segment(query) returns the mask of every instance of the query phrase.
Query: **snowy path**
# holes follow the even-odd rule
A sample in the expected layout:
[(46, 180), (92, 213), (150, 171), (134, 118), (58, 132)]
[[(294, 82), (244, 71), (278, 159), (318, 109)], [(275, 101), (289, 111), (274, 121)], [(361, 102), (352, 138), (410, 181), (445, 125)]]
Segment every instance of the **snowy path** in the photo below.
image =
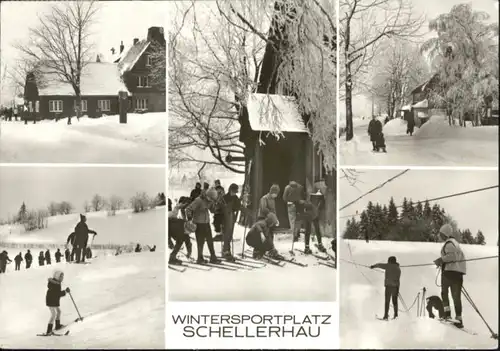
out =
[[(91, 264), (84, 265), (68, 264), (64, 263), (0, 275), (0, 285), (2, 328), (0, 335), (0, 348), (37, 348), (54, 349), (115, 348), (160, 349), (164, 348), (165, 269), (164, 262), (165, 252), (152, 253), (129, 254), (94, 258)], [(37, 337), (36, 333), (45, 332), (50, 314), (45, 304), (45, 298), (47, 279), (56, 267), (62, 268), (65, 273), (64, 287), (69, 286), (79, 310), (84, 319), (70, 327), (70, 335), (63, 337)], [(79, 317), (69, 297), (61, 298), (62, 324), (67, 323)]]
[(394, 166), (447, 166), (494, 167), (498, 166), (498, 127), (469, 127), (465, 128), (444, 126), (440, 123), (434, 123), (438, 125), (435, 129), (433, 125), (425, 129), (434, 129), (421, 135), (417, 132), (412, 136), (406, 135), (404, 130), (398, 135), (385, 135), (388, 153), (374, 153), (367, 132), (367, 126), (363, 125), (354, 127), (354, 139), (346, 143), (345, 136), (340, 138), (340, 164), (351, 166), (355, 165)]
[(36, 124), (25, 125), (20, 122), (3, 122), (1, 126), (0, 143), (0, 162), (33, 163), (114, 163), (161, 164), (165, 163), (165, 134), (166, 128), (152, 125), (147, 128), (138, 128), (136, 124), (126, 125), (120, 125), (113, 120), (93, 125), (88, 122), (80, 123), (75, 120), (74, 125), (68, 126), (64, 119), (57, 123), (48, 121)]
[[(400, 312), (400, 318), (386, 323), (375, 319), (375, 315), (382, 316), (384, 305), (383, 272), (358, 266), (341, 260), (353, 261), (363, 265), (371, 265), (380, 262), (386, 262), (388, 256), (395, 255), (401, 265), (431, 263), (439, 255), (441, 244), (429, 243), (382, 242), (372, 241), (368, 244), (363, 241), (341, 240), (339, 246), (341, 259), (340, 264), (340, 335), (342, 348), (397, 348), (401, 349), (450, 348), (496, 348), (497, 344), (480, 318), (467, 301), (462, 297), (464, 323), (466, 327), (475, 331), (479, 335), (473, 336), (426, 317), (418, 318), (416, 303), (408, 313)], [(467, 262), (467, 274), (464, 278), (464, 285), (481, 312), (494, 331), (498, 333), (498, 259)], [(436, 269), (433, 265), (423, 267), (402, 268), (400, 292), (407, 306), (411, 306), (419, 290), (426, 286), (428, 296), (435, 295), (440, 296), (440, 288), (435, 285)], [(498, 255), (498, 247), (492, 246), (461, 245), (467, 258)], [(392, 316), (392, 305), (389, 314)]]
[[(305, 257), (297, 252), (296, 257), (298, 261), (308, 264), (305, 268), (288, 263), (282, 268), (269, 264), (265, 267), (246, 271), (228, 271), (215, 268), (208, 272), (188, 268), (186, 272), (182, 273), (169, 270), (169, 300), (178, 301), (336, 301), (336, 270), (317, 264), (318, 260), (311, 256)], [(290, 249), (291, 240), (275, 241), (279, 253), (287, 254)], [(242, 240), (234, 242), (235, 253), (241, 253)], [(242, 227), (238, 227), (235, 231), (235, 239), (243, 237)], [(295, 249), (304, 250), (304, 242), (295, 243)], [(220, 243), (216, 241), (215, 246), (216, 251), (220, 256)], [(193, 240), (193, 255), (196, 255), (196, 245)], [(325, 238), (324, 243), (327, 247), (331, 239)], [(205, 254), (209, 254), (208, 250), (205, 245)], [(180, 253), (178, 258), (185, 259)]]

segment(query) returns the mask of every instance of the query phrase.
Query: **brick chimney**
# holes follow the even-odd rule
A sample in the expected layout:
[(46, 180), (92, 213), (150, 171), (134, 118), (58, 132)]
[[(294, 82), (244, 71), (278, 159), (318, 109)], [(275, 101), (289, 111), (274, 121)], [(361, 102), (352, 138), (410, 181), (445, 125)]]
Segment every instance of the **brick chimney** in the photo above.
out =
[(138, 38), (134, 38), (133, 41), (133, 45), (136, 45), (138, 43), (139, 39)]
[(150, 27), (148, 30), (147, 40), (150, 41), (156, 41), (160, 44), (165, 44), (164, 30), (163, 27)]
[(124, 48), (123, 40), (122, 42), (121, 40), (120, 49), (120, 54), (123, 52)]

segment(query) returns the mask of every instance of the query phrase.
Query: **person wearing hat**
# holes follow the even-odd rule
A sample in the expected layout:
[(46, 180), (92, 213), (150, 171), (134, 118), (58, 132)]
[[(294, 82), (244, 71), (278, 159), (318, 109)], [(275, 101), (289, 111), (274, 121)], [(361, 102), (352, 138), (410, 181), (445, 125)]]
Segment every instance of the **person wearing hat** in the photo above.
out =
[(186, 208), (186, 216), (190, 226), (196, 225), (195, 233), (197, 244), (197, 263), (202, 264), (208, 263), (203, 256), (203, 251), (205, 242), (206, 240), (210, 253), (210, 263), (222, 263), (216, 256), (210, 224), (210, 218), (209, 209), (217, 200), (218, 195), (216, 190), (212, 188), (202, 192), (200, 196), (190, 203)]
[(7, 264), (12, 262), (8, 256), (8, 252), (4, 250), (0, 254), (0, 273), (5, 273)]
[(454, 231), (450, 224), (444, 224), (439, 231), (441, 238), (445, 240), (441, 250), (441, 254), (439, 258), (433, 261), (437, 267), (441, 267), (441, 296), (443, 304), (445, 319), (451, 319), (451, 312), (449, 300), (449, 293), (450, 289), (454, 304), (456, 316), (456, 322), (453, 323), (458, 327), (462, 329), (463, 325), (462, 312), (461, 293), (463, 282), (463, 277), (466, 273), (466, 259), (464, 254), (457, 239), (458, 233)]
[(297, 182), (292, 180), (285, 188), (283, 194), (283, 199), (287, 205), (288, 213), (288, 217), (290, 225), (294, 240), (297, 241), (300, 234), (301, 225), (299, 216), (296, 215), (302, 212), (303, 208), (299, 205), (299, 201), (304, 200), (305, 196), (303, 186)]
[(224, 189), (221, 185), (220, 180), (215, 181), (214, 189), (217, 191), (218, 197), (217, 201), (214, 204), (212, 209), (213, 215), (213, 224), (216, 235), (220, 239), (216, 240), (214, 237), (214, 241), (219, 241), (223, 240), (223, 227), (225, 219), (224, 218), (224, 202), (223, 204)]
[(280, 190), (280, 189), (279, 185), (275, 184), (273, 184), (270, 188), (269, 192), (260, 198), (259, 205), (258, 216), (261, 216), (263, 210), (265, 209), (272, 213), (276, 214), (276, 204), (275, 200), (279, 194)]
[(24, 257), (25, 258), (26, 268), (27, 269), (29, 269), (31, 266), (33, 259), (33, 257), (29, 249), (28, 248), (27, 252)]
[(370, 266), (371, 269), (378, 268), (385, 270), (385, 275), (384, 279), (385, 291), (384, 320), (388, 320), (388, 315), (391, 298), (392, 302), (394, 311), (394, 319), (398, 318), (398, 300), (400, 283), (401, 271), (399, 264), (395, 256), (390, 256), (387, 263), (378, 263)]
[(22, 254), (20, 251), (19, 254), (14, 258), (15, 264), (15, 269), (16, 271), (20, 270), (21, 262), (23, 261)]
[(273, 228), (279, 223), (276, 214), (265, 209), (261, 211), (261, 212), (257, 220), (247, 234), (245, 240), (248, 245), (253, 248), (253, 259), (261, 259), (267, 252), (270, 257), (279, 260), (284, 260), (283, 256), (279, 255), (274, 245), (273, 238)]
[(98, 235), (94, 230), (89, 229), (86, 223), (87, 218), (84, 214), (80, 214), (80, 222), (76, 226), (74, 231), (75, 235), (75, 240), (74, 240), (76, 251), (76, 263), (85, 262), (86, 250), (86, 246), (87, 248), (89, 234)]
[(237, 195), (239, 188), (237, 184), (233, 183), (229, 186), (227, 193), (223, 196), (221, 201), (224, 221), (223, 226), (223, 244), (222, 255), (226, 260), (231, 261), (235, 261), (235, 260), (231, 252), (231, 244), (233, 239), (234, 227), (237, 217), (238, 212), (241, 208), (241, 204), (240, 200)]
[(190, 195), (190, 199), (193, 200), (197, 198), (201, 193), (201, 188), (202, 186), (200, 182), (197, 182), (194, 189), (191, 191)]
[(46, 295), (46, 305), (49, 309), (51, 314), (47, 328), (46, 334), (48, 335), (52, 334), (55, 321), (55, 330), (61, 329), (65, 326), (60, 323), (61, 310), (60, 309), (60, 298), (64, 296), (71, 291), (69, 287), (62, 291), (61, 284), (64, 278), (64, 274), (61, 270), (56, 270), (51, 278), (48, 278), (47, 290)]

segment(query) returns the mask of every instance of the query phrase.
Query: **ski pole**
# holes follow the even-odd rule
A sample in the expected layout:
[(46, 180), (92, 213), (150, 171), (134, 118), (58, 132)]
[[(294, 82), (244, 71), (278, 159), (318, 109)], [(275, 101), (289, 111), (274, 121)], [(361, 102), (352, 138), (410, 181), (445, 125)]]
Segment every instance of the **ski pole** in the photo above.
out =
[(498, 340), (498, 334), (494, 333), (493, 331), (482, 315), (470, 296), (465, 288), (465, 287), (462, 286), (462, 291), (464, 295), (473, 308), (478, 314), (481, 318), (489, 330), (492, 335), (491, 337), (494, 339)]
[(80, 321), (78, 320), (83, 321), (83, 317), (81, 316), (76, 304), (72, 296), (71, 292), (69, 292), (69, 295), (78, 314), (79, 318), (76, 319), (75, 322)]

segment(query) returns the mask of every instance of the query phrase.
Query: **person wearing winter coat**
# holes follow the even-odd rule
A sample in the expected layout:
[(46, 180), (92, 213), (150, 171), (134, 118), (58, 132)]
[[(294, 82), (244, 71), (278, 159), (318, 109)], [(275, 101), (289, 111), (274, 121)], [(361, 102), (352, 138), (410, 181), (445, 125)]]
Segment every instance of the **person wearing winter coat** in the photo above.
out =
[(370, 138), (371, 143), (372, 141), (373, 151), (378, 151), (377, 143), (378, 143), (383, 128), (382, 123), (375, 117), (377, 116), (372, 116), (372, 120), (369, 122), (368, 129), (368, 133), (370, 137)]
[(222, 236), (222, 230), (224, 222), (224, 218), (223, 203), (222, 199), (224, 195), (224, 188), (220, 185), (220, 181), (215, 181), (219, 183), (214, 188), (217, 192), (217, 196), (218, 196), (217, 200), (213, 206), (213, 224), (216, 235)]
[(288, 185), (285, 188), (283, 194), (283, 199), (287, 205), (288, 213), (288, 217), (291, 231), (293, 235), (294, 239), (298, 239), (301, 227), (301, 223), (296, 214), (301, 211), (299, 203), (300, 201), (305, 199), (304, 187), (295, 181), (290, 181)]
[(139, 242), (136, 246), (135, 251), (136, 253), (140, 253), (142, 251), (142, 247), (141, 249)]
[(429, 318), (435, 319), (435, 316), (433, 312), (433, 309), (437, 310), (438, 312), (439, 319), (443, 319), (445, 315), (443, 304), (441, 298), (435, 295), (426, 298), (427, 305), (426, 303), (426, 310), (427, 310), (429, 314)]
[(55, 323), (55, 330), (61, 329), (65, 326), (60, 323), (61, 312), (60, 307), (60, 298), (64, 296), (71, 291), (68, 286), (64, 291), (61, 287), (61, 285), (64, 279), (64, 273), (59, 270), (55, 270), (52, 277), (48, 279), (47, 289), (46, 296), (46, 305), (49, 309), (51, 314), (47, 328), (46, 334), (50, 335), (53, 333), (54, 321)]
[(50, 251), (48, 248), (45, 253), (45, 259), (46, 265), (51, 265), (51, 256)]
[(154, 245), (151, 249), (150, 247), (150, 252), (155, 252), (156, 250), (156, 245)]
[(171, 253), (169, 257), (169, 264), (180, 264), (183, 262), (177, 259), (177, 255), (181, 248), (185, 243), (187, 252), (186, 256), (191, 258), (192, 251), (192, 247), (191, 240), (189, 233), (194, 231), (194, 226), (189, 226), (187, 221), (183, 218), (178, 218), (179, 210), (184, 210), (190, 204), (190, 200), (183, 199), (183, 202), (179, 201), (176, 205), (173, 210), (169, 211), (168, 216), (168, 235), (169, 241), (175, 242), (175, 244), (172, 244), (172, 249)]
[(199, 196), (200, 196), (202, 188), (201, 190), (201, 188), (202, 186), (200, 182), (197, 182), (194, 189), (191, 191), (190, 196), (191, 201), (192, 201), (198, 197)]
[(55, 254), (56, 263), (60, 263), (62, 255), (62, 253), (61, 253), (59, 248), (58, 248)]
[(414, 131), (415, 124), (415, 120), (414, 120), (413, 116), (410, 116), (407, 121), (407, 129), (406, 134), (409, 134), (411, 137)]
[(67, 248), (66, 248), (64, 253), (65, 259), (67, 263), (71, 262), (71, 257), (70, 250)]
[(33, 259), (33, 257), (29, 249), (28, 248), (27, 252), (24, 257), (26, 265), (26, 269), (29, 269), (31, 267)]
[(197, 263), (202, 264), (208, 263), (203, 256), (204, 243), (206, 242), (210, 252), (210, 263), (214, 263), (217, 264), (221, 262), (216, 256), (212, 234), (210, 224), (210, 220), (209, 209), (217, 199), (217, 193), (214, 189), (210, 189), (205, 192), (205, 191), (197, 198), (186, 207), (186, 214), (190, 226), (196, 225), (195, 233), (197, 244)]
[(21, 251), (17, 256), (16, 255), (14, 259), (15, 263), (15, 269), (16, 271), (20, 270), (21, 263), (23, 260)]
[(94, 230), (89, 229), (86, 223), (87, 217), (81, 214), (80, 217), (80, 222), (76, 226), (74, 231), (75, 235), (76, 259), (76, 263), (85, 262), (85, 255), (88, 242), (89, 234), (98, 235)]
[(310, 244), (310, 237), (312, 228), (314, 227), (318, 245), (318, 250), (321, 252), (326, 253), (326, 249), (322, 243), (322, 237), (320, 229), (318, 208), (311, 202), (305, 200), (301, 200), (300, 203), (303, 204), (304, 209), (304, 213), (302, 214), (302, 218), (305, 225), (305, 247), (304, 252), (306, 255), (313, 254), (309, 246)]
[(266, 209), (267, 210), (272, 213), (276, 214), (276, 204), (275, 200), (277, 197), (280, 191), (279, 185), (275, 184), (273, 184), (270, 188), (269, 192), (266, 195), (262, 196), (259, 202), (258, 216), (262, 216), (262, 211)]
[(39, 266), (44, 266), (45, 261), (45, 257), (43, 251), (40, 251), (40, 253), (38, 257)]
[(443, 304), (445, 319), (451, 319), (451, 312), (449, 298), (449, 291), (451, 293), (455, 309), (456, 319), (455, 325), (460, 328), (463, 328), (462, 308), (461, 295), (463, 283), (463, 277), (466, 273), (466, 259), (464, 254), (456, 237), (457, 233), (455, 232), (450, 224), (444, 224), (440, 229), (440, 235), (445, 241), (442, 247), (440, 257), (434, 261), (437, 267), (441, 267), (441, 296)]
[(223, 226), (223, 244), (222, 255), (226, 260), (231, 261), (236, 261), (231, 250), (231, 244), (233, 239), (234, 227), (237, 217), (237, 215), (241, 208), (241, 204), (240, 200), (237, 195), (239, 188), (237, 184), (233, 183), (229, 186), (228, 192), (222, 198), (221, 208), (223, 213), (223, 217), (224, 221)]
[(388, 315), (391, 298), (394, 310), (394, 319), (398, 318), (398, 300), (400, 284), (401, 270), (395, 256), (390, 256), (387, 263), (378, 263), (369, 267), (372, 269), (377, 268), (384, 269), (385, 271), (384, 286), (385, 284), (385, 304), (383, 320), (388, 320)]
[(73, 232), (68, 236), (66, 245), (67, 247), (70, 243), (72, 250), (71, 248), (70, 260), (67, 262), (71, 262), (74, 261), (76, 255), (75, 238), (75, 232)]
[(8, 256), (7, 250), (6, 252), (5, 250), (0, 253), (0, 273), (5, 273), (6, 271), (6, 266), (7, 264), (12, 262)]
[(270, 257), (281, 260), (285, 258), (278, 254), (277, 250), (275, 249), (273, 237), (273, 227), (277, 225), (278, 221), (276, 214), (264, 209), (258, 219), (250, 229), (245, 239), (248, 245), (253, 248), (253, 259), (260, 259), (267, 253)]

